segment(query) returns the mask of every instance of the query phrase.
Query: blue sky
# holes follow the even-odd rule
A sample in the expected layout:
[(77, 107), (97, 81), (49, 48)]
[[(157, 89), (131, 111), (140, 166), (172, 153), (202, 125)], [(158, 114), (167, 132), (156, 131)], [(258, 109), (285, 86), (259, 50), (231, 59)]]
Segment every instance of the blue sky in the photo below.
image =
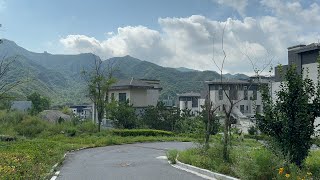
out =
[[(227, 65), (225, 71), (233, 73), (241, 72), (246, 73), (252, 72), (252, 68), (243, 63), (248, 55), (257, 61), (259, 68), (265, 64), (269, 59), (273, 59), (273, 64), (286, 63), (286, 47), (297, 44), (317, 42), (320, 38), (319, 34), (320, 24), (320, 0), (202, 0), (163, 0), (159, 1), (151, 0), (120, 0), (114, 1), (92, 0), (0, 0), (0, 22), (2, 26), (0, 30), (0, 36), (14, 41), (19, 45), (29, 50), (37, 52), (47, 51), (51, 53), (72, 53), (93, 52), (104, 58), (129, 55), (156, 63), (163, 66), (176, 67), (182, 66), (202, 70), (218, 70), (212, 63), (213, 53), (216, 61), (222, 60), (221, 46), (222, 28), (226, 25), (224, 36), (225, 40), (224, 45), (227, 52)], [(211, 50), (214, 42), (214, 51)]]

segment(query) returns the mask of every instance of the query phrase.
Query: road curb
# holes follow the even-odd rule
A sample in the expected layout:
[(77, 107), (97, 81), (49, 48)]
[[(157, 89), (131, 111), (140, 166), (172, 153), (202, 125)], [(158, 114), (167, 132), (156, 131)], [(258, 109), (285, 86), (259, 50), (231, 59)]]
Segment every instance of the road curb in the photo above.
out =
[(206, 169), (204, 169), (187, 164), (181, 162), (176, 159), (176, 164), (170, 164), (174, 167), (191, 173), (206, 179), (213, 180), (240, 180), (238, 179), (233, 177), (218, 173), (213, 172)]
[(57, 163), (53, 166), (52, 167), (48, 176), (46, 177), (50, 176), (49, 177), (51, 176), (50, 180), (56, 180), (60, 173), (60, 171), (56, 171), (56, 168), (63, 163), (63, 162), (68, 154), (73, 152), (82, 150), (91, 148), (93, 147), (83, 147), (75, 150), (71, 150), (65, 153), (60, 162)]

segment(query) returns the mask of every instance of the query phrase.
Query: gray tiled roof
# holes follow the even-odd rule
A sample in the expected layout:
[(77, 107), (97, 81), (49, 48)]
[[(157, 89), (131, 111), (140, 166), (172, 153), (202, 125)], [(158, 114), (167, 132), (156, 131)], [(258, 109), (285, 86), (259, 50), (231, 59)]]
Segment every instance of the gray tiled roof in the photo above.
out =
[(186, 93), (178, 94), (179, 97), (201, 97), (201, 95), (202, 94), (193, 92), (190, 92)]
[[(133, 79), (133, 78), (131, 79), (125, 79), (119, 80), (114, 84), (112, 85), (110, 89), (128, 88), (136, 87), (137, 88), (147, 88), (145, 89), (160, 88), (158, 87), (154, 87), (157, 85), (145, 82), (146, 80)], [(157, 82), (159, 82), (158, 80)]]
[(11, 109), (23, 111), (26, 111), (31, 108), (32, 104), (32, 102), (30, 101), (13, 101), (11, 107)]

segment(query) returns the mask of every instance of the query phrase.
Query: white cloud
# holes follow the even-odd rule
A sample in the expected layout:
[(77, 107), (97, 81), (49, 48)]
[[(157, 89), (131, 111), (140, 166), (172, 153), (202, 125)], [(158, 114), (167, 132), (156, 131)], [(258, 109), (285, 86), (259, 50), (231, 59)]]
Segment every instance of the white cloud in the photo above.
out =
[[(131, 26), (121, 27), (114, 33), (101, 40), (82, 35), (69, 35), (59, 40), (68, 52), (93, 52), (105, 58), (128, 55), (153, 62), (163, 66), (176, 67), (186, 67), (201, 70), (218, 70), (213, 63), (212, 58), (220, 65), (223, 59), (222, 46), (222, 34), (224, 26), (226, 25), (224, 33), (224, 49), (227, 55), (224, 72), (237, 73), (250, 73), (254, 72), (246, 55), (248, 55), (257, 66), (261, 68), (269, 58), (274, 57), (273, 65), (280, 63), (287, 64), (287, 47), (302, 43), (309, 43), (316, 42), (319, 35), (317, 29), (303, 28), (306, 27), (316, 26), (312, 23), (317, 22), (320, 15), (318, 5), (314, 4), (305, 8), (298, 4), (282, 3), (277, 7), (271, 3), (278, 0), (270, 0), (269, 4), (263, 1), (261, 3), (274, 12), (274, 15), (255, 17), (245, 17), (241, 20), (230, 18), (224, 21), (216, 21), (200, 15), (195, 15), (183, 18), (159, 18), (158, 22), (160, 26), (160, 30), (155, 30), (142, 26)], [(284, 10), (286, 6), (300, 11), (297, 16), (307, 17), (305, 14), (312, 12), (314, 17), (309, 21), (304, 21), (302, 26), (296, 23), (304, 20), (289, 18), (284, 14), (279, 13), (277, 8)]]
[(2, 12), (5, 8), (6, 10), (6, 1), (4, 0), (0, 0), (0, 12)]
[(310, 28), (320, 24), (320, 5), (314, 2), (307, 7), (303, 7), (301, 3), (298, 1), (273, 0), (261, 0), (261, 4), (265, 6), (270, 9), (273, 14), (278, 18), (284, 21), (295, 23), (297, 27), (304, 28)]
[(242, 16), (246, 15), (245, 14), (246, 8), (248, 4), (248, 0), (212, 0), (215, 2), (219, 4), (228, 6), (234, 9)]

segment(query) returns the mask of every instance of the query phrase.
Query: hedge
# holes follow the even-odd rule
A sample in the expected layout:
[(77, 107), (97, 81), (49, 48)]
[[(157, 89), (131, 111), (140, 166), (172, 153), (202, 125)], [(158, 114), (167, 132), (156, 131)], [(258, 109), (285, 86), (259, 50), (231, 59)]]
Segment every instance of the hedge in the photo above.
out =
[(131, 136), (173, 136), (174, 134), (174, 133), (167, 131), (160, 130), (146, 129), (115, 129), (111, 131), (113, 135), (122, 136), (122, 137)]

